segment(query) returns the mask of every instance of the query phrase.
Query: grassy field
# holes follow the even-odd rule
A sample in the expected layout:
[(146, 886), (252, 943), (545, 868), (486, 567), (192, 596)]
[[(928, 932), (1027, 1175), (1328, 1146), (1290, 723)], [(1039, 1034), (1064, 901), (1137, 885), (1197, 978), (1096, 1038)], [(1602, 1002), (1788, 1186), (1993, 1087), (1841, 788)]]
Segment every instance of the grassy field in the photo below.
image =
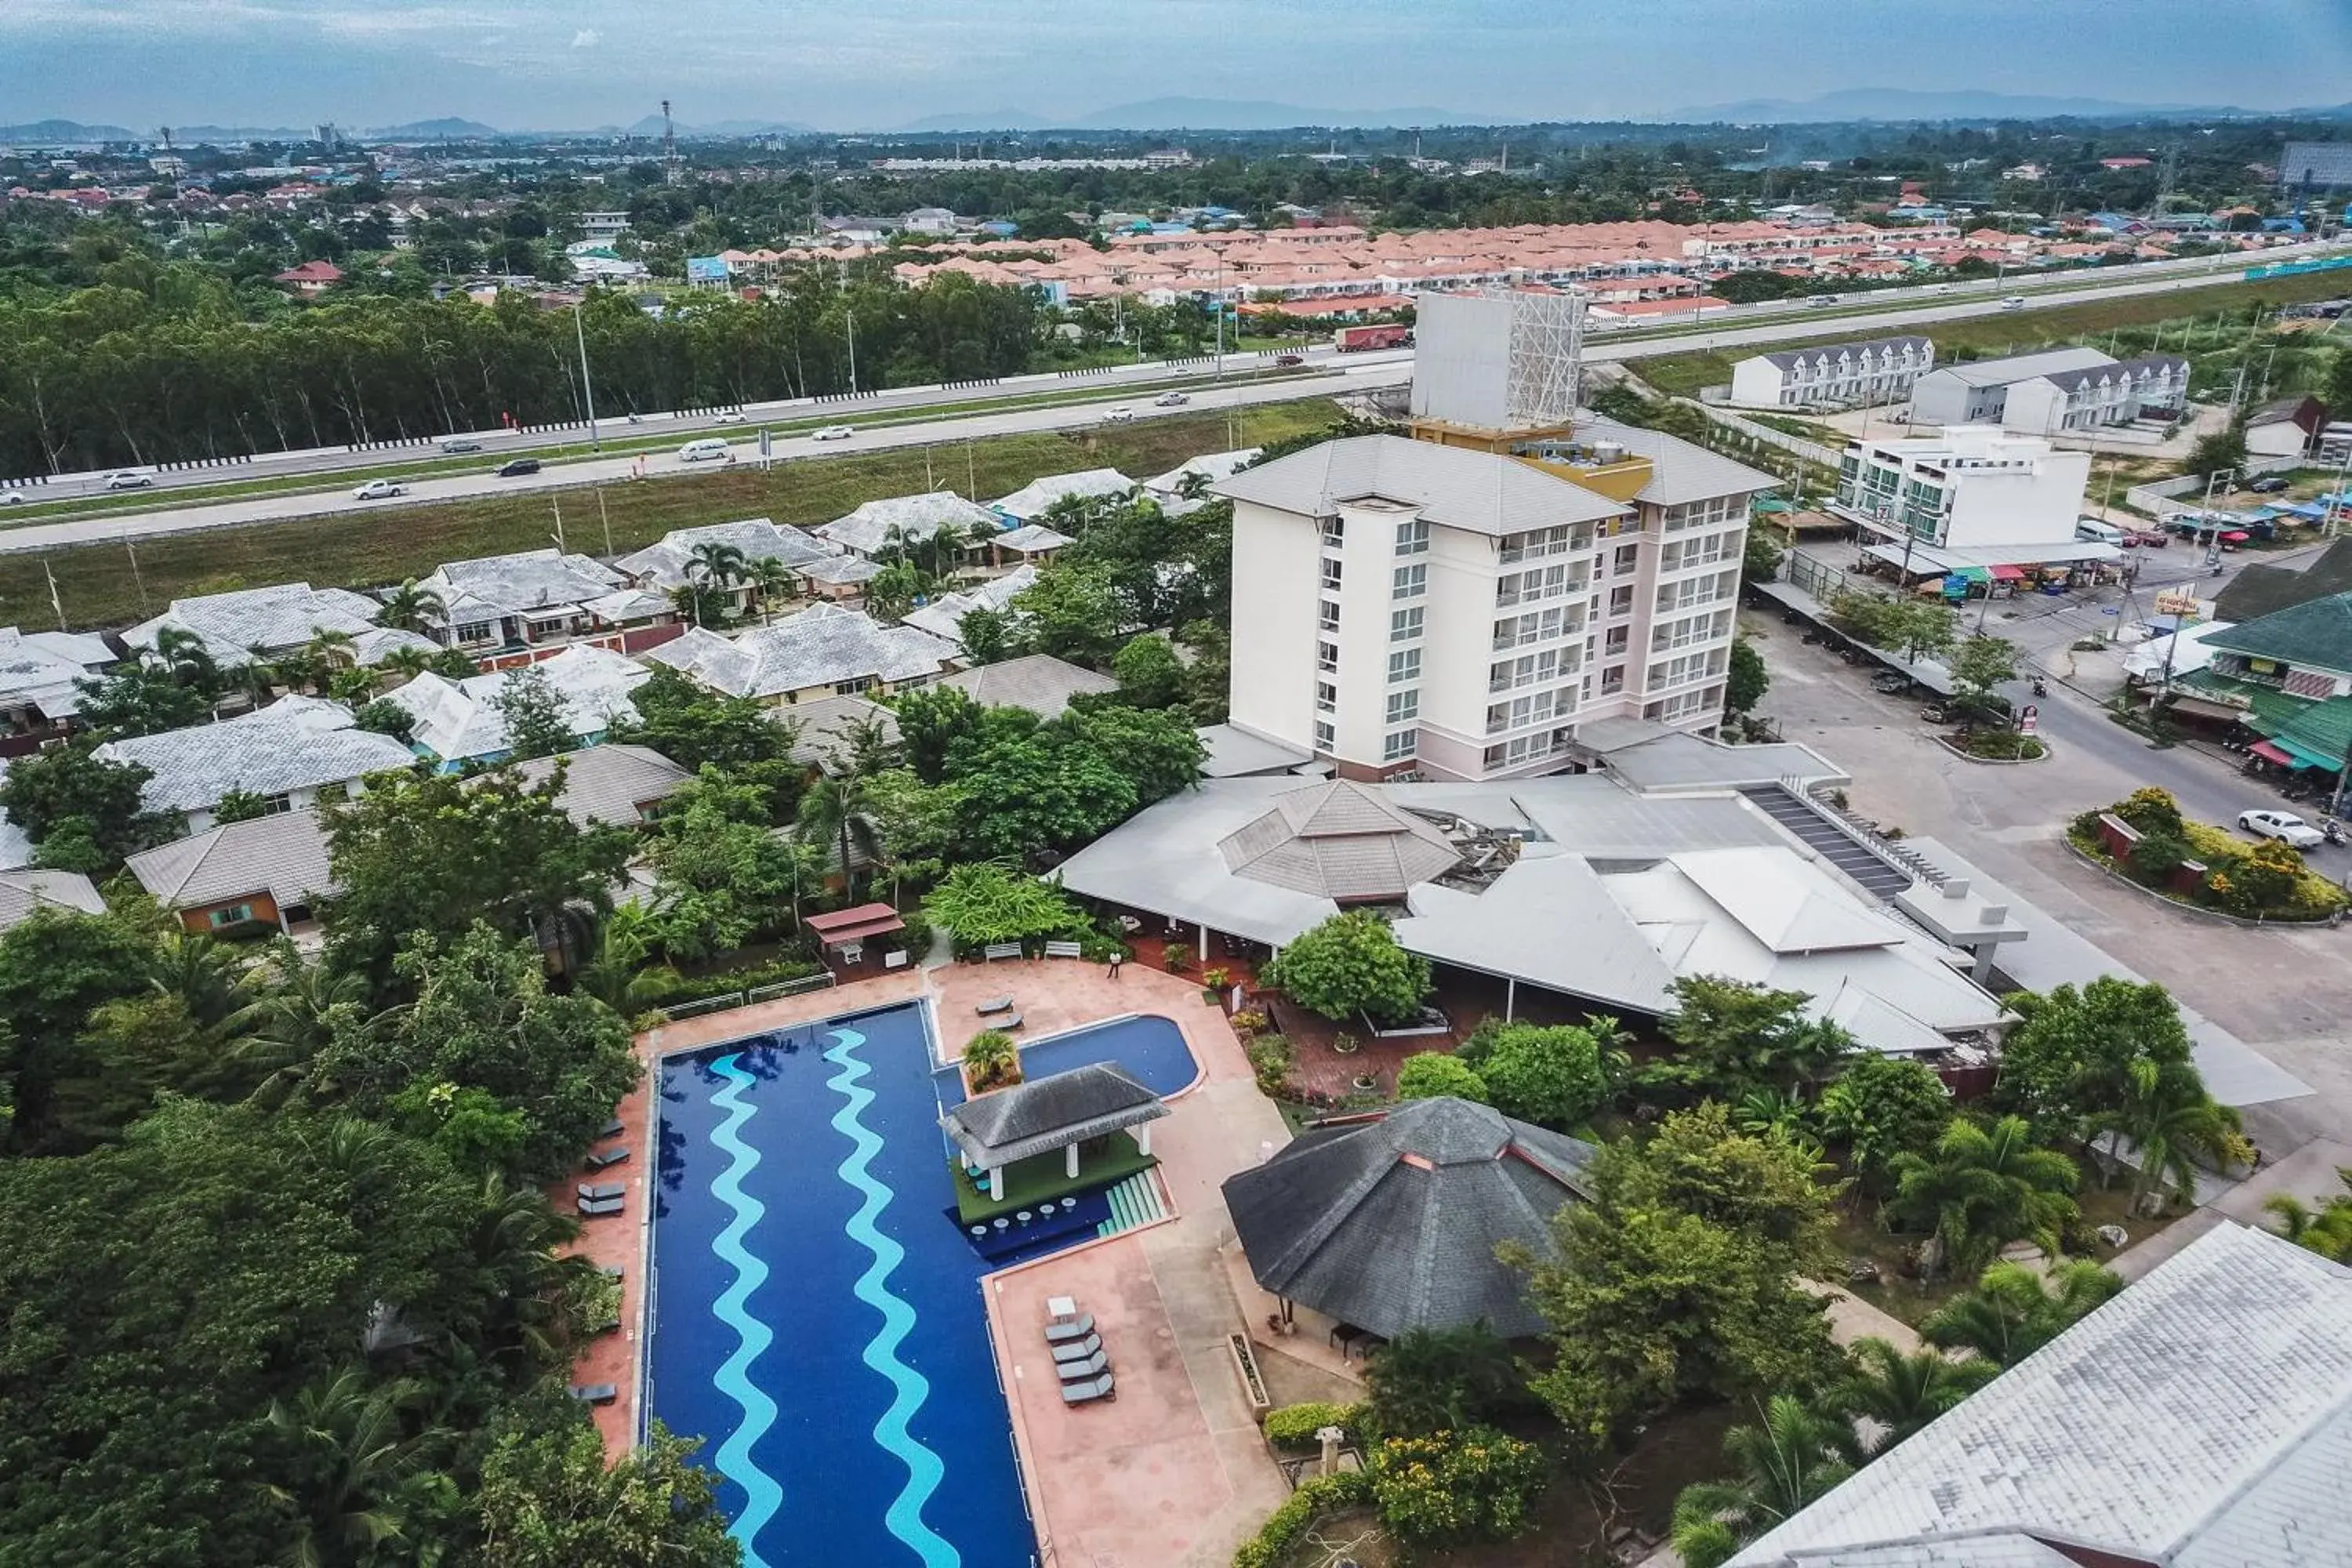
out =
[(77, 627), (125, 626), (160, 612), (172, 598), (300, 580), (320, 586), (372, 587), (426, 574), (444, 562), (551, 546), (560, 503), (566, 542), (577, 552), (605, 553), (607, 522), (612, 551), (637, 549), (674, 529), (757, 516), (804, 526), (833, 521), (866, 500), (947, 487), (989, 498), (1007, 493), (1044, 474), (1110, 466), (1139, 479), (1162, 472), (1200, 453), (1265, 443), (1323, 427), (1339, 416), (1329, 400), (1314, 398), (1231, 410), (1203, 413), (1064, 433), (1037, 433), (914, 448), (779, 463), (764, 472), (748, 465), (698, 477), (425, 504), (164, 536), (138, 544), (135, 563), (122, 543), (88, 544), (39, 555), (0, 554), (0, 623), (43, 628), (54, 623), (43, 564), (53, 570), (68, 624)]
[[(2269, 306), (2338, 297), (2352, 284), (2352, 271), (2308, 274), (2251, 284), (2240, 282), (2164, 293), (2121, 296), (2054, 308), (1990, 314), (1904, 329), (1930, 337), (1941, 360), (1966, 347), (1986, 356), (2073, 342), (2100, 332), (2242, 310), (2257, 300)], [(1728, 384), (1734, 362), (1751, 353), (1823, 346), (1854, 340), (1851, 330), (1799, 342), (1771, 343), (1753, 348), (1670, 354), (1627, 362), (1632, 372), (1665, 395), (1696, 397), (1702, 387)]]

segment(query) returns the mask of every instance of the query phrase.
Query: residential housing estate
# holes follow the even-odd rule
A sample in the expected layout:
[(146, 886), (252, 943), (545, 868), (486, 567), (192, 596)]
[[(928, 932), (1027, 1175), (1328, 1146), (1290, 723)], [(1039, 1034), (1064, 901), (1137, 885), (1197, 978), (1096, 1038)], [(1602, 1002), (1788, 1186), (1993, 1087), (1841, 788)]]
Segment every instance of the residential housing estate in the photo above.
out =
[(1916, 426), (1995, 425), (2015, 431), (2044, 435), (2178, 416), (2186, 404), (2189, 365), (2183, 355), (2159, 354), (2122, 361), (2088, 347), (2067, 347), (1996, 359), (1945, 364), (1919, 374), (1912, 394), (1911, 420)]
[(1892, 405), (1909, 400), (1917, 379), (1935, 366), (1933, 340), (1921, 335), (1905, 335), (1878, 340), (1765, 353), (1738, 361), (1734, 366), (1728, 401), (1737, 405), (1769, 408), (1799, 407), (1826, 409), (1871, 405)]

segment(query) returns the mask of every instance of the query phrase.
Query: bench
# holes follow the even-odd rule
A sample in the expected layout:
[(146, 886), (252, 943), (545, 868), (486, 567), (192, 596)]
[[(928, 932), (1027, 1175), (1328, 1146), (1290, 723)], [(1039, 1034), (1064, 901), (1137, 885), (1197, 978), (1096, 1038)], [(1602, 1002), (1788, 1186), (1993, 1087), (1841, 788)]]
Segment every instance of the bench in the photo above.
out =
[(983, 949), (983, 959), (987, 962), (993, 962), (1001, 958), (1019, 959), (1024, 956), (1021, 944), (1017, 942), (1000, 942), (987, 944)]
[(1045, 943), (1044, 953), (1047, 959), (1058, 958), (1077, 959), (1082, 957), (1082, 947), (1080, 942), (1074, 941), (1049, 941)]

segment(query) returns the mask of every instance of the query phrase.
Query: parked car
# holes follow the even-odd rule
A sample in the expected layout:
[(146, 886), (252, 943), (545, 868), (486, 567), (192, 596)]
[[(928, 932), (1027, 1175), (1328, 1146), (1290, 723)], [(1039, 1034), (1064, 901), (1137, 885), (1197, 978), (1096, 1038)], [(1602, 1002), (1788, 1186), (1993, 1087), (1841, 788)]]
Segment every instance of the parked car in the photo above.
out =
[(2128, 542), (2140, 546), (2154, 548), (2168, 548), (2171, 541), (2171, 535), (2162, 529), (2137, 530), (2132, 535)]
[(391, 499), (406, 493), (406, 486), (384, 479), (378, 479), (363, 483), (353, 489), (353, 499), (362, 500)]
[(2242, 813), (2237, 820), (2240, 827), (2259, 837), (2277, 839), (2299, 849), (2310, 849), (2324, 842), (2324, 834), (2294, 814), (2271, 810), (2254, 810)]
[(855, 433), (855, 427), (847, 425), (835, 425), (818, 428), (811, 433), (811, 439), (818, 441), (832, 441), (850, 438)]
[(1128, 405), (1116, 405), (1105, 410), (1103, 416), (1106, 422), (1127, 422), (1134, 419), (1135, 413), (1132, 407)]
[(1288, 368), (1302, 365), (1305, 362), (1303, 356), (1296, 353), (1285, 353), (1276, 356), (1273, 363), (1278, 368)]
[(1884, 670), (1873, 677), (1874, 689), (1883, 693), (1898, 695), (1908, 691), (1914, 684), (1912, 678), (1903, 672), (1895, 670)]
[(541, 462), (534, 458), (524, 457), (511, 459), (496, 470), (497, 477), (518, 477), (539, 473), (541, 468)]
[(455, 438), (442, 441), (439, 448), (444, 454), (456, 455), (478, 453), (484, 449), (480, 442), (470, 439)]
[(153, 482), (152, 476), (136, 471), (123, 470), (108, 475), (104, 481), (104, 488), (110, 491), (151, 488)]
[(1160, 395), (1154, 401), (1156, 406), (1169, 407), (1185, 405), (1189, 401), (1188, 395), (1179, 392), (1171, 391)]
[(2266, 495), (2280, 493), (2289, 489), (2289, 482), (2284, 477), (2269, 476), (2253, 480), (2245, 487), (2249, 492)]

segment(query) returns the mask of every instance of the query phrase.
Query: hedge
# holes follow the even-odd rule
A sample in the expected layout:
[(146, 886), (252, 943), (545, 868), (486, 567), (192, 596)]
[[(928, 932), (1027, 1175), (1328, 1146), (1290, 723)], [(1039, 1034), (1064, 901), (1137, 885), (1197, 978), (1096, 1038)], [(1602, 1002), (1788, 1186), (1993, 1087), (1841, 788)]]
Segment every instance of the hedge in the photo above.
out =
[(1275, 1568), (1318, 1517), (1342, 1508), (1370, 1505), (1374, 1496), (1370, 1476), (1359, 1470), (1306, 1479), (1267, 1520), (1255, 1537), (1236, 1551), (1233, 1568)]
[(1353, 1435), (1364, 1411), (1360, 1404), (1344, 1405), (1331, 1402), (1310, 1402), (1275, 1408), (1267, 1413), (1261, 1423), (1266, 1438), (1278, 1447), (1295, 1447), (1318, 1444), (1317, 1433), (1328, 1426), (1338, 1426)]
[(761, 964), (695, 975), (657, 968), (643, 974), (635, 1005), (649, 1008), (665, 1007), (809, 977), (822, 972), (823, 965), (806, 960), (782, 959)]

